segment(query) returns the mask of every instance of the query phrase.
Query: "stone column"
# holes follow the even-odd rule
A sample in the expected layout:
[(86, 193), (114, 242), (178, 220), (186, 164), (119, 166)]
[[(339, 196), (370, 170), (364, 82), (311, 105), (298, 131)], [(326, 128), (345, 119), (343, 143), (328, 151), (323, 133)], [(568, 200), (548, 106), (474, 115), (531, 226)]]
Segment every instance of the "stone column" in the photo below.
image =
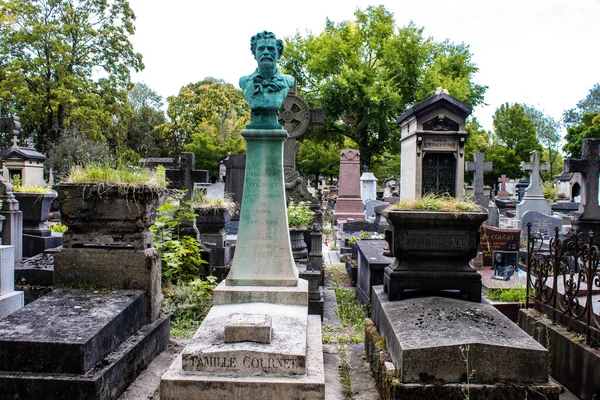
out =
[(19, 208), (19, 203), (16, 199), (12, 191), (12, 185), (4, 180), (0, 176), (0, 199), (2, 202), (2, 206), (0, 210), (0, 215), (2, 215), (6, 218), (4, 222), (1, 234), (3, 245), (10, 245), (14, 246), (14, 263), (17, 264), (22, 261), (22, 258), (23, 215)]
[(311, 251), (309, 254), (309, 260), (307, 266), (307, 270), (321, 270), (323, 266), (322, 241), (322, 232), (321, 225), (314, 223), (312, 226), (312, 230), (310, 234), (311, 238)]
[(345, 149), (341, 151), (340, 160), (340, 177), (338, 187), (338, 197), (336, 201), (334, 217), (334, 224), (340, 219), (364, 220), (365, 216), (363, 212), (364, 205), (360, 196), (360, 155), (359, 151), (352, 149)]

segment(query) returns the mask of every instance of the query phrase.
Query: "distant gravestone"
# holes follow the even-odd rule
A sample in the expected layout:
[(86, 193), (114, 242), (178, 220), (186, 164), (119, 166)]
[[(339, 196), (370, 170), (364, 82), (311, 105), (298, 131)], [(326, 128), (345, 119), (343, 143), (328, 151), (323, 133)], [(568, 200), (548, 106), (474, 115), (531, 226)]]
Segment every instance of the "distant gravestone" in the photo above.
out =
[(582, 199), (583, 211), (580, 215), (580, 219), (587, 220), (596, 220), (600, 221), (600, 208), (598, 199), (599, 187), (600, 162), (599, 153), (600, 139), (584, 139), (582, 146), (582, 159), (569, 159), (565, 160), (565, 173), (578, 172), (583, 175), (584, 191), (584, 198)]
[(562, 229), (562, 218), (544, 214), (534, 211), (527, 211), (522, 218), (521, 230), (525, 233), (527, 232), (527, 225), (531, 222), (531, 233), (540, 233), (545, 238), (554, 237), (554, 229), (557, 227), (560, 233)]
[(360, 178), (361, 188), (361, 197), (362, 201), (366, 203), (366, 202), (370, 200), (374, 200), (377, 198), (376, 189), (377, 179), (372, 172), (364, 171)]
[(484, 184), (484, 180), (483, 176), (484, 172), (488, 172), (492, 171), (492, 162), (484, 162), (484, 153), (474, 153), (474, 162), (467, 162), (464, 170), (474, 172), (473, 190), (474, 194), (473, 195), (474, 201), (482, 207), (488, 208), (489, 198), (485, 195)]
[(390, 204), (389, 203), (377, 200), (370, 200), (372, 201), (367, 201), (366, 204), (365, 208), (367, 219), (372, 220), (376, 218), (375, 207), (383, 205), (387, 206)]
[(530, 185), (525, 189), (525, 193), (521, 202), (516, 206), (516, 218), (521, 221), (524, 213), (528, 211), (536, 211), (545, 214), (551, 214), (551, 206), (545, 198), (543, 193), (543, 189), (540, 183), (540, 171), (549, 169), (549, 163), (540, 163), (540, 153), (537, 151), (531, 151), (531, 162), (522, 162), (520, 166), (523, 171), (530, 171)]
[(498, 181), (500, 184), (500, 189), (497, 194), (495, 199), (506, 199), (510, 198), (510, 194), (506, 189), (506, 183), (510, 180), (505, 176), (507, 175), (502, 175), (499, 179), (498, 177)]
[(364, 220), (365, 216), (363, 212), (363, 203), (360, 194), (360, 151), (353, 149), (343, 149), (340, 155), (340, 175), (338, 189), (338, 197), (336, 201), (334, 216), (334, 224), (340, 219)]
[(166, 169), (166, 176), (173, 188), (184, 190), (187, 190), (183, 200), (189, 201), (193, 197), (194, 183), (208, 183), (208, 171), (204, 170), (194, 170), (195, 161), (195, 157), (194, 153), (188, 152), (183, 152), (180, 157), (180, 169)]
[(490, 267), (492, 266), (492, 257), (494, 251), (517, 251), (519, 247), (521, 231), (518, 229), (507, 229), (491, 227), (486, 225), (481, 225), (481, 236), (479, 248), (483, 255), (483, 266)]

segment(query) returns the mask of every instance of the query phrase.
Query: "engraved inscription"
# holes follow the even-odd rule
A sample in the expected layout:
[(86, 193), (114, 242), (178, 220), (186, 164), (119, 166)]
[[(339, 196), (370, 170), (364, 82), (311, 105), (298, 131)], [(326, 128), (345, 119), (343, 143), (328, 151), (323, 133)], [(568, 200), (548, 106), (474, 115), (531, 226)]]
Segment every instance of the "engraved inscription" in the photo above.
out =
[(469, 234), (460, 235), (450, 235), (446, 234), (442, 235), (428, 234), (415, 234), (414, 232), (410, 234), (404, 232), (402, 236), (402, 247), (410, 250), (423, 249), (429, 249), (433, 250), (440, 249), (468, 249), (474, 246), (474, 242)]
[(201, 356), (199, 357), (190, 357), (185, 360), (186, 370), (195, 370), (200, 371), (204, 370), (219, 369), (253, 369), (287, 371), (301, 370), (295, 372), (301, 372), (305, 367), (303, 358), (258, 357), (244, 356), (239, 359), (235, 357), (225, 356), (220, 357), (216, 356)]

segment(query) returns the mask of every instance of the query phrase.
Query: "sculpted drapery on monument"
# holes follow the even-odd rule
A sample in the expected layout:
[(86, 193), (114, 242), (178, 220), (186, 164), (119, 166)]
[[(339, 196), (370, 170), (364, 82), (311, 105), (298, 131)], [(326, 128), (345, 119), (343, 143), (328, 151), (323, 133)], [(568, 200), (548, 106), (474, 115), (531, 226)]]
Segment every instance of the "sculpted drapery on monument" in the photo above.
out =
[(257, 71), (241, 78), (239, 84), (252, 112), (252, 121), (246, 128), (253, 129), (281, 129), (281, 125), (278, 123), (277, 114), (294, 83), (294, 77), (283, 74), (277, 69), (277, 62), (283, 51), (283, 41), (276, 38), (272, 32), (262, 31), (251, 38), (251, 50), (258, 64)]

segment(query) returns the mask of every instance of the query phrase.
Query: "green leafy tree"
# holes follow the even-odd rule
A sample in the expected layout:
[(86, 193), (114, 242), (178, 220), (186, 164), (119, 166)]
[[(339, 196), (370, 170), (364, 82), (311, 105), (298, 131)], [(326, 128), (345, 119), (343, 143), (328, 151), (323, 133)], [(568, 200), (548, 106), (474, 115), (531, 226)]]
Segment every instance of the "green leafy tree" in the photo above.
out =
[(600, 112), (600, 84), (596, 83), (586, 97), (578, 102), (576, 107), (568, 110), (565, 110), (563, 114), (563, 121), (567, 127), (573, 127), (581, 123), (584, 115), (588, 113), (596, 113)]
[(555, 176), (557, 170), (562, 171), (563, 167), (561, 162), (562, 158), (559, 152), (561, 122), (545, 114), (541, 111), (531, 106), (523, 105), (525, 114), (534, 124), (536, 131), (536, 135), (540, 143), (544, 148), (542, 155), (543, 159), (548, 160), (550, 168), (548, 171), (541, 171), (543, 178), (547, 180)]
[(8, 102), (8, 110), (21, 117), (24, 134), (32, 137), (39, 150), (44, 151), (54, 144), (66, 130), (76, 130), (94, 139), (107, 141), (112, 147), (119, 147), (124, 141), (130, 109), (127, 103), (127, 90), (130, 84), (130, 70), (140, 71), (143, 67), (141, 54), (134, 52), (129, 36), (134, 34), (134, 15), (127, 1), (102, 1), (92, 0), (68, 1), (46, 0), (33, 1), (23, 0), (7, 0), (0, 3), (0, 97)]
[(482, 103), (486, 87), (471, 82), (478, 69), (470, 60), (471, 55), (467, 46), (453, 44), (449, 42), (437, 43), (423, 36), (423, 29), (411, 24), (402, 28), (397, 28), (392, 14), (382, 6), (372, 7), (355, 11), (355, 21), (344, 21), (337, 24), (327, 19), (324, 32), (316, 36), (310, 33), (305, 37), (298, 35), (286, 39), (286, 46), (281, 63), (283, 70), (297, 78), (297, 84), (302, 95), (312, 106), (326, 108), (325, 126), (315, 129), (321, 132), (333, 132), (344, 135), (357, 143), (361, 154), (361, 163), (370, 166), (376, 155), (382, 154), (387, 150), (391, 154), (398, 154), (399, 150), (397, 144), (399, 132), (395, 123), (395, 117), (417, 102), (431, 96), (438, 85), (446, 85), (453, 96), (474, 106)]
[(565, 138), (566, 143), (562, 149), (567, 153), (567, 157), (577, 159), (581, 158), (581, 148), (584, 138), (600, 138), (600, 113), (587, 113), (582, 118), (580, 124), (568, 128)]
[(530, 152), (536, 150), (541, 151), (542, 148), (536, 135), (536, 127), (532, 120), (526, 115), (524, 107), (517, 103), (513, 104), (505, 103), (496, 110), (493, 117), (494, 135), (494, 139), (497, 144), (505, 146), (509, 150), (513, 150), (518, 160), (518, 165), (521, 161), (530, 161)]
[(127, 146), (142, 156), (147, 157), (156, 157), (168, 155), (169, 151), (161, 137), (155, 128), (167, 122), (164, 112), (160, 109), (162, 106), (162, 97), (143, 83), (136, 83), (134, 87), (129, 91), (128, 100), (133, 112), (127, 131)]
[(314, 188), (318, 187), (319, 176), (330, 177), (339, 176), (340, 152), (344, 145), (336, 141), (302, 140), (299, 145), (299, 150), (297, 154), (298, 163), (298, 167), (301, 172), (313, 182)]
[[(207, 78), (202, 81), (182, 87), (178, 95), (169, 97), (167, 114), (170, 121), (156, 128), (171, 150), (172, 155), (178, 155), (188, 143), (191, 147), (186, 147), (187, 151), (199, 151), (199, 146), (212, 143), (216, 146), (228, 147), (232, 154), (237, 154), (245, 150), (245, 144), (240, 136), (240, 132), (250, 121), (250, 111), (241, 91), (230, 84), (213, 78)], [(203, 162), (217, 163), (217, 160), (228, 153), (198, 152), (196, 156), (197, 167), (203, 167)], [(244, 143), (242, 149), (235, 143)]]

